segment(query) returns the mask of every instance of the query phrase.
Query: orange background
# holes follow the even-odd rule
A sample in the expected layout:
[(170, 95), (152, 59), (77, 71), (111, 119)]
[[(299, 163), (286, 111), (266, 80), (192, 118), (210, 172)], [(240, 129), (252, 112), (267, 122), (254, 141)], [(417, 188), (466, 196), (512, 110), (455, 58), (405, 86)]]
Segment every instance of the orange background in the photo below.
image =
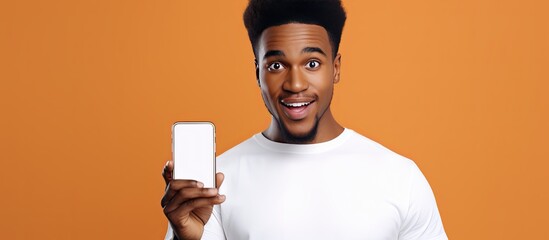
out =
[[(269, 116), (263, 105), (254, 77), (253, 55), (240, 17), (247, 1), (168, 1), (1, 1), (0, 6), (0, 193), (0, 239), (161, 239), (167, 227), (159, 204), (164, 185), (160, 173), (163, 165), (170, 157), (170, 126), (176, 120), (212, 120), (217, 126), (218, 152), (222, 152), (268, 126)], [(448, 235), (452, 239), (549, 239), (547, 216), (549, 212), (548, 160), (549, 108), (549, 22), (547, 1), (456, 0), (446, 1), (369, 1), (347, 0), (348, 21), (342, 39), (342, 80), (336, 87), (332, 111), (342, 124), (363, 134), (416, 161), (429, 180), (434, 190)]]

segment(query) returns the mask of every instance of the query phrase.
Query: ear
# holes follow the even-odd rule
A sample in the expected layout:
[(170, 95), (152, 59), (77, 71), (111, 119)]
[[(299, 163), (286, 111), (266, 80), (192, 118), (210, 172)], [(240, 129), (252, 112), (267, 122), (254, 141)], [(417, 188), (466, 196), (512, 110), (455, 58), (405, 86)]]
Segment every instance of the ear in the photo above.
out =
[(334, 74), (333, 83), (335, 84), (339, 82), (340, 81), (340, 77), (341, 59), (341, 55), (339, 52), (334, 59)]
[(254, 59), (255, 69), (255, 73), (257, 82), (259, 87), (261, 87), (259, 77), (259, 68), (258, 64), (257, 59)]

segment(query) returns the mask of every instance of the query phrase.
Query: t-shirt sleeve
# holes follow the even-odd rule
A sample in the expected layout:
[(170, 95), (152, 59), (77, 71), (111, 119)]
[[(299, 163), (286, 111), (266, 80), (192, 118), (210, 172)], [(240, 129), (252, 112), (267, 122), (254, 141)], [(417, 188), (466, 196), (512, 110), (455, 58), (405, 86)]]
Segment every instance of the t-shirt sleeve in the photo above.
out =
[(222, 220), (220, 212), (221, 212), (220, 205), (214, 205), (214, 206), (211, 217), (210, 218), (204, 227), (204, 233), (201, 239), (204, 240), (224, 240), (226, 239), (225, 234), (223, 229)]
[[(219, 213), (220, 213), (219, 205), (215, 205), (213, 209), (212, 214), (210, 218), (204, 227), (204, 231), (203, 235), (201, 239), (204, 240), (226, 240), (222, 225), (221, 217)], [(173, 230), (170, 224), (168, 224), (168, 229), (165, 238), (165, 240), (173, 240), (174, 238)]]
[(167, 240), (173, 240), (174, 234), (173, 235), (173, 230), (170, 224), (168, 222), (168, 227), (167, 232), (164, 239)]
[(417, 166), (414, 163), (410, 175), (410, 187), (408, 211), (400, 230), (399, 236), (399, 240), (447, 240), (447, 238), (437, 206), (435, 198), (431, 188), (426, 179)]

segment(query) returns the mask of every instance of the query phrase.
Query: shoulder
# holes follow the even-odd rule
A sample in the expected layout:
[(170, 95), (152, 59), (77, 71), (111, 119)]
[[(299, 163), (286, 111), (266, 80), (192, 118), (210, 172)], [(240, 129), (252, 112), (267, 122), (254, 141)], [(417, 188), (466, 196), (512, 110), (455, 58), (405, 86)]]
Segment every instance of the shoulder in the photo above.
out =
[(402, 207), (403, 211), (401, 231), (399, 236), (403, 239), (447, 239), (444, 230), (433, 192), (427, 180), (415, 162), (360, 134), (354, 132), (350, 145), (354, 145), (353, 150), (364, 154), (368, 154), (369, 158), (376, 167), (373, 174), (377, 174), (375, 178), (382, 181), (377, 182), (382, 183), (386, 191), (394, 190), (398, 199), (402, 199)]
[(257, 134), (255, 134), (237, 145), (231, 148), (220, 155), (216, 158), (216, 162), (218, 167), (218, 169), (222, 170), (228, 167), (233, 164), (237, 161), (244, 156), (252, 154), (261, 152), (260, 146), (255, 139)]
[(232, 158), (237, 157), (243, 154), (248, 153), (252, 151), (257, 150), (258, 145), (255, 139), (253, 138), (255, 138), (257, 134), (256, 134), (245, 140), (235, 146), (224, 152), (217, 157), (218, 161)]
[(348, 139), (342, 147), (342, 151), (351, 154), (355, 154), (364, 156), (371, 164), (382, 166), (389, 167), (393, 170), (400, 169), (409, 172), (409, 171), (417, 168), (416, 164), (410, 159), (393, 151), (379, 143), (371, 139), (352, 130), (348, 130), (350, 131)]

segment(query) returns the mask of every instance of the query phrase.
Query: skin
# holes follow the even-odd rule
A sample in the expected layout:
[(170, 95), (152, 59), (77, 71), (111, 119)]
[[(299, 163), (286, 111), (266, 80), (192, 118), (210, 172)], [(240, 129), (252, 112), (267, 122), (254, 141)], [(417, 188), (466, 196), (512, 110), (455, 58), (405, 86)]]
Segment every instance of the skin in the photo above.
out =
[[(256, 71), (261, 92), (265, 105), (272, 116), (270, 125), (262, 134), (271, 140), (276, 142), (305, 144), (325, 142), (335, 138), (344, 131), (343, 127), (336, 122), (330, 110), (330, 105), (335, 84), (340, 80), (340, 53), (332, 57), (332, 47), (326, 30), (318, 25), (291, 23), (267, 28), (262, 34), (256, 45)], [(167, 186), (161, 202), (165, 214), (174, 230), (177, 239), (200, 239), (203, 233), (205, 224), (210, 218), (214, 205), (224, 203), (225, 195), (219, 195), (218, 189), (223, 182), (224, 177), (223, 173), (216, 173), (216, 188), (204, 188), (202, 183), (191, 180), (172, 180), (173, 161), (168, 161), (164, 167), (162, 174)], [(289, 103), (304, 102), (311, 103), (299, 113), (293, 112), (281, 102)]]

